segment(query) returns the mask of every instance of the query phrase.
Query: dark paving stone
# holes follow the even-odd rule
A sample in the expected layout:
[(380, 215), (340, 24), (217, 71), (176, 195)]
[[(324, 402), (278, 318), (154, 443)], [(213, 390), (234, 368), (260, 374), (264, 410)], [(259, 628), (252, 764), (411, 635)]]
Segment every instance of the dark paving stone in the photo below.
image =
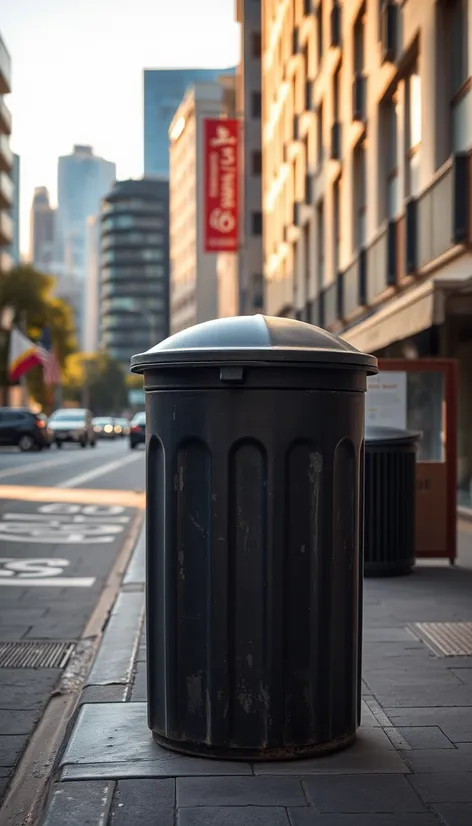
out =
[[(154, 741), (147, 725), (147, 714), (146, 703), (119, 703), (87, 704), (81, 707), (75, 726), (62, 759), (61, 765), (80, 764), (88, 766), (85, 776), (100, 777), (141, 777), (145, 776), (164, 777), (174, 777), (180, 775), (245, 775), (252, 774), (250, 765), (246, 763), (226, 761), (209, 760), (203, 758), (182, 756), (160, 746)], [(94, 764), (105, 765), (104, 773), (94, 775)], [(75, 777), (84, 776), (77, 773)]]
[(436, 750), (418, 750), (406, 751), (401, 754), (412, 770), (417, 774), (439, 773), (444, 774), (452, 772), (472, 772), (472, 751), (453, 749), (440, 749)]
[(433, 708), (426, 707), (392, 708), (384, 704), (384, 710), (394, 726), (398, 727), (421, 726), (438, 726), (453, 743), (472, 742), (472, 706), (449, 708), (445, 707)]
[(305, 787), (310, 803), (321, 813), (396, 813), (425, 812), (426, 808), (403, 776), (366, 774), (357, 776), (353, 775), (347, 776), (337, 775), (318, 777), (311, 776), (303, 778)]
[(22, 751), (23, 751), (29, 736), (18, 736), (0, 735), (0, 765), (3, 767), (11, 767), (15, 766)]
[(178, 811), (176, 826), (290, 826), (287, 814), (283, 808), (247, 806), (243, 807), (215, 807), (183, 808)]
[(0, 669), (0, 687), (15, 686), (29, 686), (34, 685), (38, 691), (52, 690), (55, 686), (62, 672), (60, 669), (29, 669), (20, 668), (16, 669)]
[(0, 735), (27, 735), (33, 730), (40, 716), (40, 711), (24, 710), (17, 710), (12, 709), (8, 710), (0, 710)]
[(6, 791), (8, 784), (8, 778), (0, 778), (0, 800), (2, 799)]
[(439, 826), (438, 822), (434, 815), (425, 813), (409, 813), (407, 823), (404, 814), (316, 814), (313, 809), (300, 809), (292, 809), (288, 812), (291, 826)]
[(421, 797), (427, 803), (467, 803), (472, 804), (472, 777), (470, 773), (454, 773), (440, 774), (436, 773), (434, 774), (418, 774), (410, 775), (410, 781), (413, 786)]
[(414, 636), (408, 629), (395, 627), (383, 628), (374, 627), (364, 629), (363, 637), (364, 643), (378, 642), (383, 643), (398, 643), (417, 644), (418, 640)]
[(126, 698), (127, 686), (121, 685), (93, 686), (87, 686), (82, 693), (79, 701), (80, 705), (87, 703), (97, 703), (120, 702), (124, 702)]
[(240, 806), (305, 806), (306, 802), (299, 778), (291, 777), (263, 777), (186, 777), (177, 779), (177, 807), (186, 807), (207, 806), (211, 807)]
[(450, 669), (453, 674), (462, 682), (466, 685), (472, 686), (472, 667), (467, 668), (458, 668)]
[(407, 742), (413, 750), (434, 749), (453, 749), (454, 745), (446, 736), (438, 726), (419, 726), (415, 727), (397, 727), (397, 730)]
[(472, 820), (471, 807), (469, 803), (463, 804), (442, 804), (434, 806), (433, 809), (439, 815), (444, 826), (471, 826)]
[(39, 826), (96, 826), (107, 822), (115, 784), (110, 782), (100, 781), (86, 783), (79, 783), (55, 784), (42, 821)]
[(117, 785), (112, 805), (111, 820), (113, 826), (145, 826), (156, 823), (160, 826), (173, 826), (174, 822), (175, 788), (175, 781), (170, 779), (154, 780), (120, 780)]

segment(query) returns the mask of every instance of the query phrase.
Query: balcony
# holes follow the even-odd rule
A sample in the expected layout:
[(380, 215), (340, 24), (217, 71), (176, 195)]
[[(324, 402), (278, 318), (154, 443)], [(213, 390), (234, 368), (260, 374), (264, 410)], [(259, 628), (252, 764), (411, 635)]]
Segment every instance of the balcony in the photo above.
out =
[(13, 154), (10, 148), (9, 143), (9, 139), (7, 135), (0, 134), (0, 172), (11, 172), (13, 165)]
[(9, 214), (4, 210), (0, 210), (0, 246), (8, 246), (12, 243), (13, 239), (13, 221)]
[(12, 119), (10, 111), (8, 107), (0, 95), (0, 133), (3, 133), (9, 135), (11, 134), (12, 126)]
[(11, 92), (11, 61), (10, 56), (1, 37), (0, 38), (0, 94), (7, 94)]
[(396, 282), (396, 263), (395, 259), (396, 249), (396, 224), (393, 220), (381, 231), (367, 249), (366, 254), (367, 258), (366, 295), (366, 303), (370, 305), (390, 286), (394, 286)]
[(324, 289), (324, 322), (327, 328), (335, 324), (338, 319), (338, 302), (337, 298), (338, 294), (338, 289), (337, 280)]
[(10, 209), (13, 203), (13, 198), (14, 190), (13, 183), (9, 176), (4, 172), (0, 172), (0, 207)]
[(357, 121), (365, 123), (366, 119), (367, 105), (367, 79), (365, 75), (361, 73), (357, 73), (354, 78), (353, 85), (353, 110), (352, 117), (353, 121)]

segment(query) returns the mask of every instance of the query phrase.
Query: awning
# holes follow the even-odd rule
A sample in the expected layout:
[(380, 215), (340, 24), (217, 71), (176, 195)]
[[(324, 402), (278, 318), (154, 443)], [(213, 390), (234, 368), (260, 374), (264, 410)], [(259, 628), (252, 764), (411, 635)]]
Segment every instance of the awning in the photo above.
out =
[(394, 298), (383, 305), (371, 316), (350, 329), (340, 333), (341, 337), (363, 352), (372, 353), (393, 343), (410, 337), (436, 324), (444, 323), (444, 298), (446, 292), (460, 290), (472, 284), (472, 254), (466, 253), (444, 266), (421, 285), (413, 287), (403, 294)]

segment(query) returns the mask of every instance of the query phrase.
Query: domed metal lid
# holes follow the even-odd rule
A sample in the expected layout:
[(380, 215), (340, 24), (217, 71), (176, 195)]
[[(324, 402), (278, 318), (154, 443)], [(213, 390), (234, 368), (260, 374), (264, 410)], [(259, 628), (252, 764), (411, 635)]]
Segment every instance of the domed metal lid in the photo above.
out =
[(346, 342), (327, 331), (307, 323), (287, 318), (254, 315), (217, 319), (199, 324), (171, 336), (146, 352), (132, 356), (131, 372), (141, 373), (149, 369), (167, 366), (190, 365), (194, 366), (240, 364), (248, 363), (290, 365), (311, 363), (317, 366), (363, 369), (369, 376), (378, 372), (377, 359), (371, 355), (363, 354)]

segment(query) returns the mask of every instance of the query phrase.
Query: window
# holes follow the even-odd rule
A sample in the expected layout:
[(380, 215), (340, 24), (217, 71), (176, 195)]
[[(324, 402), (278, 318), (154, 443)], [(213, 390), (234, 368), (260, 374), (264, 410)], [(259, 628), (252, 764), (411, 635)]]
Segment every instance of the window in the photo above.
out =
[(362, 10), (357, 19), (354, 25), (354, 30), (353, 34), (354, 38), (354, 74), (363, 74), (365, 63), (365, 39), (364, 35), (365, 11)]
[(317, 206), (317, 211), (316, 215), (317, 227), (316, 239), (317, 243), (317, 274), (318, 292), (320, 292), (324, 283), (324, 206), (323, 201), (320, 201)]
[(254, 118), (260, 118), (262, 109), (262, 100), (260, 92), (252, 92), (251, 97), (251, 116)]
[(312, 226), (310, 221), (303, 226), (304, 250), (303, 249), (304, 258), (304, 282), (305, 280), (304, 298), (306, 305), (308, 305), (310, 293), (310, 267), (311, 241), (311, 230)]
[(262, 212), (253, 212), (251, 218), (252, 235), (258, 236), (262, 235), (262, 229), (263, 225)]
[(318, 65), (320, 64), (323, 56), (323, 4), (322, 0), (319, 0), (317, 12), (317, 53)]
[(262, 151), (253, 151), (251, 157), (251, 171), (252, 175), (257, 177), (261, 176), (262, 172)]
[(340, 118), (340, 77), (341, 65), (339, 64), (337, 68), (333, 77), (333, 118), (334, 122), (339, 122)]
[(443, 0), (441, 26), (444, 33), (445, 47), (445, 61), (447, 69), (447, 80), (446, 91), (448, 108), (445, 116), (450, 119), (451, 129), (449, 150), (453, 152), (462, 150), (468, 146), (468, 126), (463, 93), (469, 76), (468, 67), (468, 5), (467, 0)]
[(354, 150), (353, 166), (354, 184), (354, 250), (362, 249), (365, 245), (366, 241), (366, 156), (364, 141), (361, 141)]
[(262, 274), (258, 274), (253, 276), (253, 305), (254, 309), (263, 309), (264, 300), (263, 302), (264, 294), (264, 280)]
[(317, 129), (317, 156), (318, 164), (321, 165), (323, 161), (324, 154), (323, 137), (323, 104), (321, 103), (318, 108)]
[(422, 107), (421, 102), (421, 79), (416, 67), (405, 80), (405, 113), (406, 117), (405, 132), (406, 141), (405, 164), (405, 195), (414, 197), (418, 194), (420, 187), (420, 168), (421, 128)]
[(396, 92), (391, 99), (386, 102), (383, 113), (384, 117), (385, 130), (386, 170), (386, 216), (389, 220), (395, 218), (399, 209), (398, 163), (398, 95)]
[(335, 275), (336, 277), (340, 269), (340, 253), (341, 231), (340, 199), (340, 180), (339, 178), (334, 182), (333, 189), (333, 263)]
[(256, 32), (252, 34), (251, 43), (251, 53), (253, 58), (260, 59), (262, 50), (261, 33)]

